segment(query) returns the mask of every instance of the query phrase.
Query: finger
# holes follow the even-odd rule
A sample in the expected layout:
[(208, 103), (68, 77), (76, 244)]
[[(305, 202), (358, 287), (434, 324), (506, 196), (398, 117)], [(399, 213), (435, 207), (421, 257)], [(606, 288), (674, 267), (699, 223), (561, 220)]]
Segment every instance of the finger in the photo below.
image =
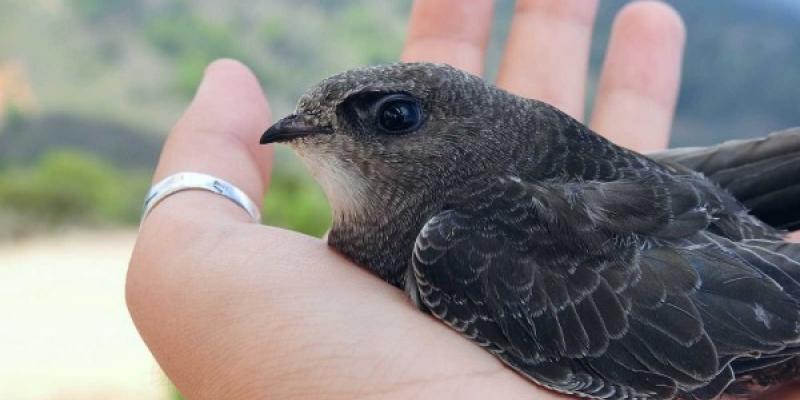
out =
[(574, 0), (519, 0), (517, 4), (498, 78), (498, 85), (519, 95), (544, 101), (561, 109), (574, 117), (581, 119), (583, 114), (587, 71), (592, 32), (598, 1)]
[(472, 0), (467, 7), (461, 0), (416, 0), (412, 8), (406, 43), (401, 58), (405, 62), (416, 62), (423, 61), (441, 63), (446, 63), (474, 74), (481, 74), (483, 70), (485, 53), (489, 38), (493, 11), (493, 0)]
[(592, 128), (618, 144), (639, 151), (648, 151), (664, 148), (668, 142), (680, 81), (681, 63), (685, 37), (685, 29), (681, 17), (669, 6), (664, 3), (653, 1), (640, 1), (626, 6), (617, 16), (613, 25), (608, 50), (602, 71), (591, 124)]
[[(176, 172), (187, 171), (206, 173), (224, 179), (240, 188), (257, 203), (262, 199), (268, 182), (271, 163), (271, 149), (258, 144), (260, 136), (268, 126), (269, 114), (267, 102), (256, 78), (248, 68), (235, 60), (218, 60), (208, 66), (194, 99), (167, 139), (154, 177), (156, 181)], [(178, 203), (197, 196), (208, 197), (199, 211), (196, 207), (175, 207), (184, 212), (201, 212), (205, 213), (219, 211), (241, 220), (247, 220), (247, 214), (232, 202), (211, 193), (195, 192), (170, 196), (154, 209), (148, 220), (158, 218), (157, 212), (168, 207), (168, 203)]]

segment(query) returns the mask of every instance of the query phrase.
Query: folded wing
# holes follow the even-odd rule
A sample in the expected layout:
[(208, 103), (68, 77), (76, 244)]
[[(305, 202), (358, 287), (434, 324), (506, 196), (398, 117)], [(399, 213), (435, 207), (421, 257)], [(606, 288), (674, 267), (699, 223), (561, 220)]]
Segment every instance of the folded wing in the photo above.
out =
[(610, 399), (667, 399), (680, 392), (701, 399), (713, 398), (732, 383), (738, 370), (751, 367), (741, 361), (785, 357), (800, 340), (800, 278), (797, 265), (786, 253), (799, 254), (796, 246), (765, 239), (734, 241), (724, 236), (723, 228), (711, 229), (734, 212), (726, 208), (725, 201), (688, 178), (655, 177), (660, 182), (582, 182), (567, 184), (529, 184), (512, 178), (477, 185), (458, 197), (470, 200), (453, 204), (427, 223), (418, 237), (412, 259), (415, 282), (421, 301), (435, 316), (489, 350), (518, 371), (541, 384), (560, 391)]
[(757, 217), (773, 226), (790, 230), (800, 229), (800, 210), (797, 206), (800, 202), (800, 127), (771, 134), (765, 137), (754, 139), (729, 141), (715, 146), (671, 149), (666, 151), (648, 154), (648, 156), (660, 162), (690, 169), (702, 173), (726, 189), (749, 208)]

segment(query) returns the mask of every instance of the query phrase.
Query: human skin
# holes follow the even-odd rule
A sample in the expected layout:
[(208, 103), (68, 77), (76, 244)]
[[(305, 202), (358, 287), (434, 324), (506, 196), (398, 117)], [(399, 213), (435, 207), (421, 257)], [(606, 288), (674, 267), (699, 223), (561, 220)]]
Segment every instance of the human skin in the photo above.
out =
[[(487, 399), (547, 399), (566, 398), (530, 383), (487, 353), (437, 321), (413, 308), (403, 293), (341, 257), (318, 238), (255, 223), (234, 203), (210, 192), (190, 191), (167, 197), (144, 221), (131, 259), (126, 294), (133, 321), (162, 368), (185, 396), (192, 399)], [(616, 16), (590, 126), (616, 143), (643, 151), (662, 148), (667, 143), (680, 77), (680, 65), (685, 34), (681, 18), (665, 4), (647, 1), (629, 4)], [(252, 199), (262, 199), (269, 187), (272, 147), (258, 145), (258, 139), (271, 122), (268, 104), (257, 80), (245, 66), (233, 60), (220, 60), (210, 64), (190, 106), (169, 135), (153, 179), (157, 181), (179, 171), (196, 171), (218, 176), (243, 189)], [(517, 94), (547, 101), (582, 120), (589, 48), (597, 1), (577, 0), (520, 0), (517, 5), (497, 84)], [(474, 73), (482, 73), (492, 11), (490, 0), (477, 0), (462, 8), (460, 0), (419, 0), (414, 3), (403, 60), (445, 62)], [(783, 399), (800, 399), (789, 392)]]

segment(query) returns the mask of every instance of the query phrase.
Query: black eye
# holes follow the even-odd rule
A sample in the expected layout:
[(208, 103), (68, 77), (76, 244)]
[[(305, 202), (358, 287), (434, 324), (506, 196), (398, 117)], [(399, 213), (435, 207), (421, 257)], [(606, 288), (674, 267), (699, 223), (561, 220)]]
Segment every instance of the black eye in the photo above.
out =
[(423, 114), (419, 103), (414, 97), (404, 94), (395, 94), (386, 96), (379, 100), (376, 106), (376, 110), (377, 124), (379, 128), (387, 133), (396, 134), (401, 134), (410, 132), (419, 128), (423, 121)]

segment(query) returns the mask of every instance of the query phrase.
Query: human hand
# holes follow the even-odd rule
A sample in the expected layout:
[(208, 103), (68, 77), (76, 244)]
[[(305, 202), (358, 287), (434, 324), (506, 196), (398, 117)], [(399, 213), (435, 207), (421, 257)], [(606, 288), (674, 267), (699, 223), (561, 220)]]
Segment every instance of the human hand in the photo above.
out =
[[(127, 301), (138, 330), (166, 373), (187, 397), (202, 399), (305, 398), (309, 399), (487, 397), (494, 388), (510, 394), (530, 393), (532, 386), (499, 364), (494, 358), (410, 306), (403, 293), (381, 281), (332, 252), (322, 240), (250, 222), (248, 215), (229, 200), (207, 192), (193, 191), (169, 197), (155, 207), (143, 223), (131, 261), (127, 287)], [(268, 185), (272, 149), (258, 146), (258, 137), (269, 124), (267, 104), (253, 75), (239, 63), (225, 59), (210, 65), (194, 100), (168, 138), (154, 180), (179, 171), (199, 171), (222, 177), (245, 191), (252, 198), (262, 198)]]
[[(144, 221), (130, 264), (127, 293), (130, 310), (139, 331), (166, 373), (187, 397), (201, 399), (302, 398), (325, 399), (378, 398), (547, 399), (560, 397), (523, 379), (486, 352), (410, 306), (404, 294), (335, 254), (320, 240), (289, 231), (250, 223), (248, 216), (232, 202), (211, 193), (194, 191), (168, 197)], [(683, 36), (681, 20), (669, 7), (655, 3), (635, 3), (620, 13), (616, 22), (592, 122), (594, 128), (623, 144), (651, 150), (666, 143), (676, 95)], [(196, 97), (167, 140), (154, 180), (181, 171), (204, 172), (226, 179), (255, 199), (261, 199), (268, 188), (272, 149), (256, 144), (270, 121), (267, 103), (254, 76), (242, 65), (226, 59), (210, 65)], [(520, 1), (498, 84), (518, 93), (548, 101), (580, 118), (583, 105), (586, 64), (596, 1)], [(463, 2), (426, 0), (415, 3), (404, 59), (446, 62), (476, 73), (481, 71), (491, 16), (491, 1), (481, 0), (462, 8)]]

